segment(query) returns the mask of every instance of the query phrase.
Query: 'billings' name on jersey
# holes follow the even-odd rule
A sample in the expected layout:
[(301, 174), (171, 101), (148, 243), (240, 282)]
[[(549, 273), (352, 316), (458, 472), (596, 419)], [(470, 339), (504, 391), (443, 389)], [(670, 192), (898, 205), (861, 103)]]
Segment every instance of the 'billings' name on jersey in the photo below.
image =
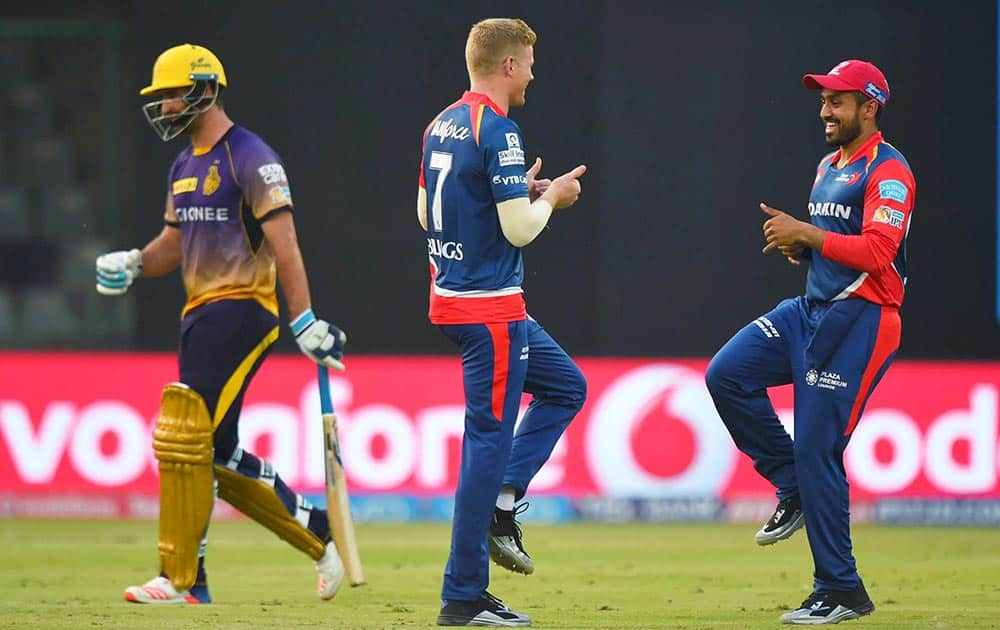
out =
[(472, 135), (468, 127), (456, 125), (452, 120), (438, 120), (434, 125), (429, 135), (438, 137), (441, 144), (447, 139), (450, 138), (461, 141), (467, 139)]
[(847, 220), (850, 218), (851, 206), (845, 206), (841, 204), (837, 204), (832, 202), (824, 202), (820, 203), (808, 202), (808, 208), (810, 216), (824, 216), (840, 218)]
[(434, 238), (427, 238), (429, 255), (439, 256), (445, 259), (461, 261), (464, 257), (463, 248), (463, 242), (444, 241)]
[(178, 220), (182, 222), (193, 222), (197, 221), (210, 222), (223, 222), (229, 220), (229, 208), (225, 207), (203, 207), (193, 206), (191, 207), (183, 207), (175, 209)]

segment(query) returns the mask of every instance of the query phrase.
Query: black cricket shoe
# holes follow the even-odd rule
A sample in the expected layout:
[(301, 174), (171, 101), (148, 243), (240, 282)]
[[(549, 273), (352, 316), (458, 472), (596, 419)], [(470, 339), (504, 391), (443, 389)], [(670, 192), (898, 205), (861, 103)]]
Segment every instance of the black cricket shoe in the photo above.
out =
[(440, 613), (437, 619), (437, 625), (442, 626), (514, 627), (531, 626), (531, 620), (527, 615), (511, 610), (499, 599), (484, 591), (477, 601), (461, 601), (455, 600), (443, 601)]
[(528, 575), (534, 572), (534, 563), (523, 547), (521, 530), (515, 516), (524, 512), (528, 508), (529, 503), (523, 503), (512, 510), (502, 510), (496, 507), (490, 527), (489, 538), (489, 550), (491, 559), (498, 565), (511, 571)]
[(782, 624), (809, 625), (836, 624), (844, 620), (858, 619), (863, 616), (870, 614), (875, 610), (875, 606), (868, 595), (862, 582), (853, 591), (818, 593), (814, 592), (796, 609), (781, 615), (780, 620)]
[(766, 546), (788, 538), (805, 524), (805, 518), (801, 506), (801, 501), (799, 495), (795, 495), (779, 502), (772, 516), (755, 535), (755, 539), (758, 545)]

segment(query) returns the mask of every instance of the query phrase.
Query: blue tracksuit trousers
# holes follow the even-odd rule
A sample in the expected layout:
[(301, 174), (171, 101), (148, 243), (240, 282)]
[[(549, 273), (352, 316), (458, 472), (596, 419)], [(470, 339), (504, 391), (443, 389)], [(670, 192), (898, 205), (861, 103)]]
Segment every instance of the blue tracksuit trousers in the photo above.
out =
[[(522, 497), (531, 480), (548, 458), (560, 437), (582, 406), (586, 397), (586, 382), (580, 370), (568, 355), (537, 322), (530, 318), (516, 322), (492, 324), (440, 325), (441, 330), (461, 349), (466, 406), (462, 459), (454, 509), (451, 549), (444, 576), (442, 600), (476, 601), (489, 585), (488, 531), (501, 484), (511, 484)], [(523, 391), (530, 393), (533, 397), (515, 435), (514, 430)]]
[[(799, 494), (815, 568), (815, 592), (849, 591), (860, 583), (851, 544), (849, 516), (849, 489), (842, 456), (867, 400), (891, 362), (900, 342), (900, 322), (897, 310), (858, 299), (822, 303), (801, 297), (782, 301), (775, 309), (744, 327), (719, 350), (708, 367), (705, 379), (718, 411), (739, 449), (753, 460), (755, 469), (776, 487), (778, 500)], [(780, 424), (765, 388), (792, 383), (794, 387), (794, 442)]]

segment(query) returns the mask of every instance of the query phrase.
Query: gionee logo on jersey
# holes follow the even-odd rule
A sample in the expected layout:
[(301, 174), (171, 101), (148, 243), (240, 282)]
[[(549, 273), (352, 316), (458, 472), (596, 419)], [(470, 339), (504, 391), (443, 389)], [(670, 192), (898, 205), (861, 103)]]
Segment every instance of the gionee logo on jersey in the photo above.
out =
[(850, 216), (852, 207), (840, 204), (836, 204), (831, 202), (825, 202), (819, 203), (809, 202), (808, 206), (809, 212), (811, 216), (826, 216), (840, 218), (847, 220)]
[(183, 222), (204, 221), (229, 221), (229, 208), (223, 207), (219, 208), (211, 207), (182, 207), (175, 210), (178, 220)]
[(440, 256), (445, 259), (462, 261), (464, 257), (463, 250), (463, 244), (459, 242), (441, 241), (440, 239), (428, 238), (428, 251), (430, 255)]
[(430, 135), (438, 137), (441, 144), (447, 139), (452, 138), (458, 140), (465, 140), (469, 138), (471, 134), (470, 130), (466, 127), (457, 125), (450, 120), (440, 120), (435, 123)]

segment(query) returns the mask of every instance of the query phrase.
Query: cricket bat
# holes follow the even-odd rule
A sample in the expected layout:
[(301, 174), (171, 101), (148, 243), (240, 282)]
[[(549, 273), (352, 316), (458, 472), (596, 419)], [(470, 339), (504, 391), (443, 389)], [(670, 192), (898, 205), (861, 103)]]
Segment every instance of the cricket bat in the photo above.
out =
[(337, 428), (337, 419), (334, 411), (330, 394), (327, 367), (320, 364), (318, 368), (319, 388), (324, 434), (327, 510), (333, 538), (344, 566), (346, 576), (352, 586), (357, 586), (365, 583), (350, 507), (348, 490), (341, 458)]

